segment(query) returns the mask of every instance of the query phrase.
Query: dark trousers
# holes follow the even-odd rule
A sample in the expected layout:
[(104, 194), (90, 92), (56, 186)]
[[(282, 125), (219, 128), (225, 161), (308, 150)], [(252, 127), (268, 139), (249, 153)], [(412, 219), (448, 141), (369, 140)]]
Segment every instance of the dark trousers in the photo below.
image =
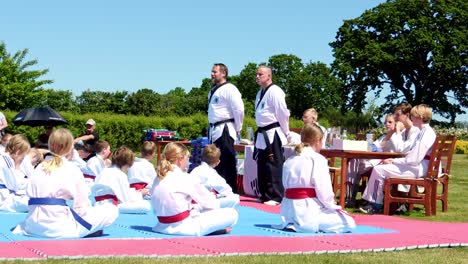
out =
[[(258, 149), (257, 166), (258, 187), (261, 196), (260, 199), (262, 202), (270, 200), (281, 202), (283, 196), (284, 190), (282, 182), (282, 174), (284, 159), (284, 151), (279, 137), (276, 132), (272, 143), (271, 144), (271, 152), (266, 149), (264, 150)], [(273, 157), (269, 156), (272, 152)]]
[(221, 137), (217, 139), (214, 143), (220, 150), (221, 152), (220, 160), (220, 164), (215, 168), (218, 173), (225, 179), (227, 183), (232, 189), (234, 193), (237, 193), (237, 169), (236, 152), (234, 148), (234, 140), (230, 137), (229, 132), (227, 125), (224, 125), (224, 129)]

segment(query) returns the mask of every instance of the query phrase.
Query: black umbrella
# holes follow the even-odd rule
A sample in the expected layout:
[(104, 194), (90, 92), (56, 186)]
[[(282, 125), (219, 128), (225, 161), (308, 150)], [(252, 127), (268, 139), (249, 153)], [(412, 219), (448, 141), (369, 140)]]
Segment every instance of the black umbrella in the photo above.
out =
[(48, 107), (32, 107), (34, 108), (29, 108), (22, 111), (16, 115), (13, 119), (13, 123), (18, 126), (22, 125), (33, 126), (31, 127), (38, 126), (53, 126), (67, 124), (69, 123), (58, 113), (54, 110)]

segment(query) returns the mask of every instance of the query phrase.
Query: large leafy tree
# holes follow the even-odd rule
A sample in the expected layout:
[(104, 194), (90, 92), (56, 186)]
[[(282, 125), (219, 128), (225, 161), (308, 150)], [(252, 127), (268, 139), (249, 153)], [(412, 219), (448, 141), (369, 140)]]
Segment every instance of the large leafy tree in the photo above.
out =
[(364, 110), (367, 92), (373, 91), (378, 98), (384, 89), (390, 89), (381, 110), (389, 110), (396, 104), (404, 100), (414, 105), (424, 103), (430, 105), (436, 113), (454, 122), (457, 114), (463, 113), (468, 104), (467, 86), (468, 82), (468, 2), (463, 0), (442, 1), (434, 0), (427, 1), (413, 0), (393, 0), (382, 4), (371, 10), (366, 11), (358, 18), (345, 21), (339, 29), (335, 41), (330, 44), (333, 49), (335, 60), (332, 66), (345, 82), (346, 87), (345, 94), (349, 94), (348, 105), (358, 112)]
[(125, 101), (128, 94), (128, 91), (107, 92), (97, 91), (93, 91), (89, 90), (84, 91), (80, 96), (76, 97), (75, 102), (80, 112), (80, 113), (95, 112), (109, 112), (119, 114), (126, 114), (126, 108)]
[(28, 53), (28, 49), (18, 51), (12, 56), (7, 50), (5, 42), (0, 42), (0, 108), (6, 108), (15, 111), (19, 111), (34, 104), (40, 94), (38, 93), (43, 85), (52, 83), (52, 80), (38, 80), (49, 71), (48, 69), (38, 70), (27, 70), (32, 66), (36, 65), (39, 61), (35, 60), (24, 61)]

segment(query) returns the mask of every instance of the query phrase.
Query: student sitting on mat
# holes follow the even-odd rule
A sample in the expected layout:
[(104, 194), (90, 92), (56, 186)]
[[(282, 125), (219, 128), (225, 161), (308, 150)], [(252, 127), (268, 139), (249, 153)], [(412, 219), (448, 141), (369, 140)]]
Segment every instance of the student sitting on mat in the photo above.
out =
[(193, 177), (184, 171), (188, 165), (189, 151), (183, 144), (172, 142), (165, 147), (160, 161), (157, 168), (159, 183), (153, 186), (151, 193), (151, 198), (153, 205), (153, 209), (157, 217), (159, 222), (153, 227), (153, 231), (166, 234), (200, 236), (207, 235), (211, 233), (229, 232), (232, 226), (237, 222), (238, 214), (236, 210), (232, 208), (220, 208), (219, 203), (212, 194)]
[(109, 202), (118, 203), (120, 213), (145, 213), (151, 211), (151, 205), (148, 200), (144, 200), (142, 194), (130, 186), (126, 172), (127, 172), (128, 168), (132, 166), (134, 161), (134, 154), (128, 147), (121, 147), (116, 150), (112, 156), (112, 165), (109, 167), (104, 169), (96, 179), (95, 184), (92, 189), (97, 203), (104, 203)]
[(149, 197), (149, 192), (156, 177), (157, 177), (155, 167), (151, 161), (154, 158), (156, 150), (156, 144), (151, 141), (144, 141), (142, 145), (141, 152), (141, 158), (136, 157), (134, 162), (132, 166), (128, 170), (128, 179), (130, 186), (141, 193), (145, 197)]
[[(110, 226), (118, 216), (118, 208), (112, 203), (92, 206), (89, 197), (90, 191), (84, 180), (83, 175), (79, 169), (69, 161), (73, 148), (73, 137), (69, 130), (61, 128), (51, 133), (49, 140), (49, 150), (53, 155), (37, 166), (26, 191), (29, 198), (29, 213), (25, 220), (14, 229), (12, 233), (35, 236), (58, 238), (75, 238), (102, 233), (103, 228)], [(67, 200), (73, 200), (71, 208), (67, 204)]]
[(11, 137), (5, 148), (5, 152), (0, 154), (0, 211), (19, 212), (28, 212), (28, 202), (29, 198), (27, 197), (25, 192), (28, 181), (23, 173), (21, 173), (20, 168), (24, 158), (30, 150), (30, 145), (25, 136), (19, 134)]
[(296, 155), (289, 158), (284, 164), (282, 177), (282, 181), (285, 189), (285, 193), (281, 205), (281, 212), (282, 228), (290, 229), (299, 232), (350, 232), (356, 225), (354, 219), (344, 211), (335, 203), (335, 199), (329, 174), (329, 169), (327, 159), (318, 153), (322, 147), (322, 130), (316, 124), (305, 124), (301, 134), (302, 143), (296, 146)]
[(202, 155), (202, 163), (191, 171), (190, 175), (194, 176), (195, 178), (199, 180), (202, 185), (206, 187), (208, 191), (212, 192), (218, 200), (221, 208), (230, 207), (234, 207), (240, 203), (239, 195), (233, 193), (232, 189), (227, 183), (225, 179), (221, 177), (218, 173), (214, 168), (220, 163), (220, 157), (221, 153), (219, 148), (213, 144), (211, 144), (204, 147)]

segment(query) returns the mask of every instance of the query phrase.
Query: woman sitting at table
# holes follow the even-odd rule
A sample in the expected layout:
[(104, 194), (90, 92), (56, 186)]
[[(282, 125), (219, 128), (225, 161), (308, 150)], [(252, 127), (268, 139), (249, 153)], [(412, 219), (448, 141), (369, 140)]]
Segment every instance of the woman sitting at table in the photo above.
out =
[(284, 165), (282, 179), (285, 190), (284, 197), (281, 204), (281, 216), (282, 224), (281, 228), (291, 229), (297, 232), (349, 232), (356, 227), (354, 219), (344, 211), (336, 204), (329, 174), (328, 160), (319, 153), (322, 148), (322, 130), (316, 124), (305, 124), (301, 134), (302, 143), (296, 146), (296, 155), (289, 158)]
[[(381, 159), (350, 159), (348, 163), (347, 170), (346, 181), (347, 185), (346, 198), (346, 207), (351, 208), (355, 206), (355, 201), (358, 190), (361, 175), (367, 172), (382, 161)], [(397, 151), (394, 146), (391, 142), (390, 139), (396, 128), (395, 118), (393, 114), (388, 114), (385, 118), (385, 129), (388, 132), (372, 143), (375, 149), (386, 152), (392, 152)]]
[(430, 156), (431, 150), (436, 138), (436, 134), (429, 124), (432, 117), (432, 109), (426, 105), (422, 104), (416, 106), (411, 109), (411, 119), (414, 125), (420, 129), (418, 136), (405, 157), (393, 159), (384, 159), (383, 164), (375, 166), (372, 171), (366, 190), (364, 191), (363, 198), (369, 202), (368, 206), (361, 207), (360, 210), (365, 213), (370, 214), (378, 213), (382, 211), (383, 203), (383, 187), (385, 179), (390, 177), (399, 178), (418, 178), (422, 177), (427, 173), (428, 165), (428, 160)]
[(229, 232), (232, 226), (237, 222), (238, 214), (236, 210), (232, 208), (220, 208), (220, 205), (213, 194), (206, 189), (195, 177), (185, 172), (190, 154), (186, 146), (180, 143), (173, 142), (166, 145), (163, 152), (162, 158), (157, 167), (157, 171), (159, 182), (154, 184), (151, 193), (151, 199), (153, 204), (153, 208), (159, 222), (153, 227), (153, 231), (166, 234), (177, 235), (203, 236), (215, 232)]

